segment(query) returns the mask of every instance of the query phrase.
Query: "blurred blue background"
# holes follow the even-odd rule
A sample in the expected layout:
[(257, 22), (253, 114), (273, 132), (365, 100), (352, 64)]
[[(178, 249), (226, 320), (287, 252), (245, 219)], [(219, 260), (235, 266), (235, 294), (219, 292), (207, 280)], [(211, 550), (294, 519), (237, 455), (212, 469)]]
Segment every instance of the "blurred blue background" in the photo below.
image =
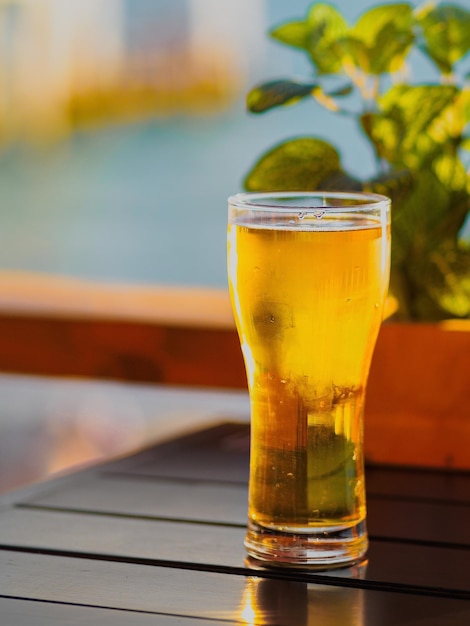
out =
[[(0, 1), (0, 269), (39, 272), (115, 282), (226, 287), (225, 250), (226, 196), (241, 190), (245, 173), (265, 149), (284, 139), (306, 133), (326, 138), (340, 147), (345, 167), (362, 178), (374, 173), (371, 155), (350, 121), (331, 115), (311, 101), (258, 116), (246, 114), (244, 100), (247, 90), (258, 81), (285, 76), (308, 76), (310, 67), (302, 54), (268, 40), (267, 29), (286, 20), (303, 17), (310, 3), (305, 0), (239, 0), (225, 3), (218, 0), (41, 0), (32, 2)], [(335, 3), (351, 22), (376, 2), (341, 0)]]

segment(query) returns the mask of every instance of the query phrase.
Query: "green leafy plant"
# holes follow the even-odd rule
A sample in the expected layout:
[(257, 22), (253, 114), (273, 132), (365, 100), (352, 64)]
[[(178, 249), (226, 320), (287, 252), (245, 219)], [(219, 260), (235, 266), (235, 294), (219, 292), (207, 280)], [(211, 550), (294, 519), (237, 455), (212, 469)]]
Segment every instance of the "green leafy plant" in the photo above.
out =
[[(415, 320), (437, 320), (451, 317), (470, 318), (470, 244), (462, 238), (462, 230), (470, 212), (469, 133), (470, 109), (470, 72), (465, 72), (464, 65), (470, 49), (470, 11), (456, 4), (428, 2), (416, 9), (409, 3), (379, 5), (365, 12), (352, 26), (334, 6), (326, 3), (313, 3), (304, 18), (281, 25), (269, 32), (272, 38), (307, 55), (313, 69), (312, 78), (305, 82), (288, 79), (274, 80), (254, 87), (247, 95), (247, 109), (253, 113), (262, 114), (276, 107), (287, 105), (309, 98), (337, 115), (347, 116), (358, 125), (375, 158), (376, 174), (370, 180), (358, 180), (343, 168), (339, 150), (324, 139), (308, 136), (289, 139), (268, 150), (256, 163), (245, 179), (245, 188), (252, 191), (338, 189), (361, 189), (384, 194), (393, 198), (391, 291), (399, 303), (399, 318)], [(414, 84), (408, 62), (411, 51), (418, 51), (429, 59), (436, 70), (436, 82)]]

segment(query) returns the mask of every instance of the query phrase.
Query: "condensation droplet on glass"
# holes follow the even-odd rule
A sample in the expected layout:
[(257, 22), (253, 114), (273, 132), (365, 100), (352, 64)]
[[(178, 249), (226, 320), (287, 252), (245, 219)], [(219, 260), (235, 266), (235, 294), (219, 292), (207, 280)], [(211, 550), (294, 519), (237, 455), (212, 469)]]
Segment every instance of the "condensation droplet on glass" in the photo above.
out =
[(305, 218), (306, 214), (305, 212), (299, 212), (297, 216), (298, 216), (298, 219), (303, 220)]
[(269, 320), (270, 323), (274, 323), (275, 322), (275, 318), (274, 315), (270, 315)]
[(350, 303), (351, 302), (351, 298), (347, 298), (346, 301), (348, 303)]
[(255, 266), (254, 269), (257, 273), (258, 272), (260, 271), (260, 268), (257, 266)]
[(379, 308), (379, 304), (377, 303), (375, 303), (375, 308), (378, 309)]
[(324, 211), (315, 211), (313, 214), (316, 219), (322, 219), (323, 215), (324, 215)]
[(282, 384), (286, 384), (287, 382), (287, 380), (286, 379), (282, 379), (281, 377), (280, 382)]

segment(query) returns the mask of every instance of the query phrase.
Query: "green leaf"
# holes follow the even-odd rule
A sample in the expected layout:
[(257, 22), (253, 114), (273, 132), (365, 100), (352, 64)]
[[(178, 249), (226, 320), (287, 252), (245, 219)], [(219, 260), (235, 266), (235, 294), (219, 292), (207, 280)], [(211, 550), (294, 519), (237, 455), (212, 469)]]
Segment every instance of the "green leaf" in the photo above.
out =
[(455, 63), (464, 57), (470, 49), (470, 12), (460, 6), (449, 3), (436, 6), (428, 5), (416, 13), (416, 20), (422, 30), (424, 41), (421, 46), (423, 50), (436, 64), (444, 74), (451, 74)]
[(440, 227), (450, 208), (450, 194), (432, 172), (425, 169), (413, 177), (413, 182), (407, 194), (402, 194), (400, 202), (392, 205), (392, 261), (395, 265), (400, 264), (405, 264), (405, 271), (409, 273), (409, 266), (428, 254), (439, 242), (441, 238)]
[(410, 51), (414, 41), (414, 35), (411, 30), (405, 31), (391, 24), (384, 26), (382, 30), (378, 33), (377, 40), (374, 46), (370, 48), (370, 59), (369, 72), (374, 75), (377, 75), (388, 72), (393, 73), (399, 71), (402, 67)]
[(319, 86), (314, 83), (306, 83), (304, 84), (289, 80), (274, 80), (258, 85), (249, 92), (247, 98), (247, 106), (248, 110), (254, 113), (261, 113), (281, 105), (292, 104), (312, 94), (312, 91)]
[(349, 65), (351, 64), (368, 72), (370, 65), (370, 54), (368, 46), (361, 40), (349, 34), (347, 34), (338, 41), (335, 47), (341, 50), (341, 57), (344, 65)]
[(319, 74), (329, 74), (341, 71), (342, 65), (342, 57), (341, 50), (335, 46), (336, 42), (347, 33), (348, 25), (341, 13), (332, 5), (325, 3), (314, 3), (309, 10), (304, 21), (297, 20), (286, 23), (276, 27), (270, 31), (270, 37), (288, 46), (307, 51)]
[(342, 71), (343, 55), (343, 51), (337, 44), (346, 34), (349, 27), (347, 22), (340, 12), (332, 5), (324, 3), (314, 3), (311, 8), (306, 19), (308, 31), (308, 49), (311, 60), (315, 66), (319, 74), (334, 74)]
[(278, 80), (270, 81), (257, 86), (250, 91), (247, 96), (247, 109), (253, 113), (263, 113), (273, 108), (284, 105), (290, 105), (295, 103), (306, 97), (311, 96), (315, 97), (320, 103), (331, 110), (337, 110), (338, 107), (331, 98), (347, 96), (352, 92), (352, 85), (347, 84), (327, 92), (323, 91), (319, 84), (315, 83), (301, 83), (290, 80), (280, 79)]
[(430, 138), (443, 145), (447, 143), (455, 148), (461, 143), (465, 128), (470, 120), (470, 88), (464, 88), (456, 92), (456, 96), (436, 119), (429, 129)]
[(448, 135), (440, 136), (438, 130), (447, 109), (454, 102), (459, 90), (452, 85), (424, 85), (418, 86), (398, 85), (391, 88), (379, 101), (379, 112), (361, 117), (362, 128), (373, 142), (380, 157), (385, 159), (397, 169), (406, 168), (417, 169), (436, 155), (442, 144), (449, 140)]
[(406, 131), (403, 127), (403, 123), (398, 114), (393, 117), (386, 112), (379, 113), (366, 113), (360, 117), (360, 123), (363, 130), (373, 144), (379, 158), (387, 161), (395, 168), (400, 169), (404, 167), (404, 163), (407, 159), (401, 157), (400, 152), (401, 140)]
[(247, 176), (244, 182), (245, 188), (250, 191), (302, 191), (318, 189), (319, 184), (330, 175), (342, 172), (340, 165), (340, 157), (335, 148), (328, 143), (320, 139), (312, 137), (291, 139), (276, 146), (261, 157)]
[(398, 3), (374, 7), (362, 15), (350, 33), (345, 43), (355, 65), (368, 73), (376, 75), (387, 72), (396, 72), (401, 68), (414, 42), (414, 35), (412, 27), (412, 6), (407, 3)]
[(456, 153), (450, 154), (446, 153), (442, 153), (433, 161), (432, 166), (434, 172), (436, 176), (445, 187), (453, 191), (462, 191), (466, 190), (468, 183), (468, 177), (464, 165), (458, 157)]
[(377, 42), (377, 36), (385, 31), (383, 29), (393, 25), (397, 29), (406, 30), (410, 28), (412, 23), (412, 6), (408, 3), (399, 3), (395, 4), (387, 4), (377, 6), (365, 12), (359, 19), (352, 30), (352, 36), (356, 37), (365, 43), (370, 48), (374, 47)]
[(274, 28), (270, 32), (271, 37), (286, 45), (301, 49), (308, 49), (308, 34), (309, 32), (308, 27), (305, 21), (292, 21)]
[(412, 277), (419, 288), (419, 293), (415, 301), (415, 314), (428, 319), (443, 319), (451, 317), (470, 318), (470, 249), (457, 247), (455, 240), (447, 239), (439, 243), (429, 255), (416, 262), (411, 269)]
[(349, 26), (343, 15), (331, 4), (327, 3), (315, 2), (310, 8), (308, 12), (306, 22), (311, 33), (316, 32), (321, 29), (323, 36), (330, 40), (334, 40), (344, 35), (349, 28)]

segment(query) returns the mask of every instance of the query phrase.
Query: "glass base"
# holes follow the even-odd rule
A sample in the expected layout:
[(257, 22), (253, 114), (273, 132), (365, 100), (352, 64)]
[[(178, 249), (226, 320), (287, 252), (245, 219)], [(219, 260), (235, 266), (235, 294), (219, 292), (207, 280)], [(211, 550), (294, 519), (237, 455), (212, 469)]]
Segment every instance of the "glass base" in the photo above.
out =
[(308, 533), (284, 532), (265, 528), (255, 523), (250, 520), (245, 540), (245, 546), (248, 553), (252, 558), (263, 562), (264, 566), (316, 569), (340, 568), (362, 561), (367, 550), (368, 542), (365, 520), (352, 527), (337, 529), (316, 529)]

